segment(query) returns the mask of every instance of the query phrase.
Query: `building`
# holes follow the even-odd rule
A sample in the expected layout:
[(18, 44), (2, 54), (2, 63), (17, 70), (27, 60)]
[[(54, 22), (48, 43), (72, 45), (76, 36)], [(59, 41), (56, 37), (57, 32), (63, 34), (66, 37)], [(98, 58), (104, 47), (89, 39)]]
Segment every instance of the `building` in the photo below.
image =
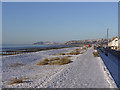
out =
[(112, 48), (110, 49), (118, 49), (119, 44), (118, 43), (120, 40), (120, 38), (119, 40), (117, 36), (115, 37), (114, 37), (112, 41), (108, 43), (108, 46)]

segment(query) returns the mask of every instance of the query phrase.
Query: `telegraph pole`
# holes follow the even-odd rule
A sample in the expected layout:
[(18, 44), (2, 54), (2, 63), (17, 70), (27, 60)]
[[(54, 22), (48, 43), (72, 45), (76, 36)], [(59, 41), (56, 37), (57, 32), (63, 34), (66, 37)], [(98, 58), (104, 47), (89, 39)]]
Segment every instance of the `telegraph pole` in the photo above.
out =
[(107, 48), (108, 46), (108, 41), (109, 43), (108, 36), (108, 32), (109, 28), (107, 28)]
[(109, 30), (111, 30), (111, 28), (107, 28), (107, 46), (108, 48), (109, 38)]

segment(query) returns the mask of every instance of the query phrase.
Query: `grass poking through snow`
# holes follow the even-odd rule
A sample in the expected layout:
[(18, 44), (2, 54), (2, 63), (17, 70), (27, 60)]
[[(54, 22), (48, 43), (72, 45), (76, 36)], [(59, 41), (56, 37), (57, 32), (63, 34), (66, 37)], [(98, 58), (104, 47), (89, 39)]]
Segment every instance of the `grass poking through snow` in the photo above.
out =
[(12, 67), (23, 66), (25, 64), (19, 63), (15, 63), (10, 65)]
[(72, 61), (68, 58), (71, 56), (67, 57), (69, 56), (67, 56), (60, 58), (61, 57), (57, 57), (48, 59), (44, 59), (44, 60), (37, 63), (37, 65), (62, 65), (70, 63)]
[(59, 57), (56, 57), (48, 59), (51, 61), (57, 60), (61, 59)]
[(23, 79), (21, 77), (20, 79), (14, 78), (12, 81), (11, 79), (9, 85), (14, 84), (16, 84), (23, 83)]
[(37, 65), (47, 65), (49, 60), (48, 59), (44, 59), (44, 60), (37, 63)]
[(93, 56), (95, 57), (99, 57), (99, 51), (97, 49), (97, 52), (93, 52)]
[[(82, 47), (84, 48), (79, 48), (74, 50), (69, 53), (65, 53), (55, 54), (53, 55), (67, 55), (69, 56), (65, 56), (61, 58), (59, 57), (55, 57), (48, 59), (44, 59), (44, 60), (37, 63), (37, 65), (62, 65), (70, 63), (72, 61), (68, 58), (73, 56), (70, 55), (76, 55), (83, 54), (86, 50), (87, 52), (87, 47)], [(80, 52), (83, 50), (84, 50), (84, 52)]]

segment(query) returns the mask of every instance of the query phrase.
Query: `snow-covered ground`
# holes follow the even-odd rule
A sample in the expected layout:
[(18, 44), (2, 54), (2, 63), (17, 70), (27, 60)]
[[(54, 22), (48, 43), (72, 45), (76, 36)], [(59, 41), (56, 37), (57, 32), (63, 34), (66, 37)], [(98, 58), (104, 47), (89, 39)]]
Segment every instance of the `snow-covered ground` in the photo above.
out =
[[(39, 52), (29, 53), (23, 55), (19, 55), (7, 56), (2, 57), (2, 74), (3, 88), (58, 88), (56, 87), (63, 88), (105, 88), (116, 87), (116, 85), (111, 77), (111, 81), (110, 81), (109, 77), (106, 73), (104, 67), (105, 67), (100, 58), (95, 57), (94, 58), (92, 54), (93, 50), (92, 48), (89, 48), (88, 51), (83, 54), (77, 55), (72, 55), (72, 57), (70, 57), (73, 62), (65, 65), (50, 65), (40, 66), (35, 64), (45, 58), (57, 57), (59, 55), (53, 55), (65, 52), (70, 52), (79, 47), (73, 47), (75, 48), (70, 48), (58, 49), (42, 51)], [(9, 83), (11, 79), (15, 78), (16, 77), (20, 78), (20, 77), (24, 78), (24, 83), (16, 84), (9, 85), (8, 82)], [(11, 65), (15, 64), (13, 63), (22, 63), (23, 65), (12, 67)]]

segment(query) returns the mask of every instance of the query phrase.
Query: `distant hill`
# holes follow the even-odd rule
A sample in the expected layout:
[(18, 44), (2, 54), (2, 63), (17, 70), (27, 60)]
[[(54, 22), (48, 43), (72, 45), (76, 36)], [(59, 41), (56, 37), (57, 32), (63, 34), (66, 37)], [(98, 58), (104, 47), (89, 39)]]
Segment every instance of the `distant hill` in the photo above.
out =
[[(87, 40), (73, 40), (67, 41), (63, 43), (58, 43), (50, 41), (42, 42), (44, 41), (34, 43), (34, 45), (81, 45), (94, 44), (102, 44), (100, 43), (105, 44), (107, 44), (107, 39), (89, 39)], [(112, 39), (109, 39), (109, 43), (111, 40)]]
[[(84, 44), (82, 45), (93, 44), (99, 44), (104, 43), (102, 44), (107, 44), (107, 39), (93, 39), (89, 40), (74, 40), (68, 41), (63, 44), (68, 45), (79, 45), (82, 44), (80, 45)], [(109, 41), (110, 41), (110, 40), (109, 39)]]
[(50, 41), (46, 41), (46, 42), (41, 41), (41, 42), (32, 43), (35, 45), (54, 45), (58, 44), (58, 43)]

